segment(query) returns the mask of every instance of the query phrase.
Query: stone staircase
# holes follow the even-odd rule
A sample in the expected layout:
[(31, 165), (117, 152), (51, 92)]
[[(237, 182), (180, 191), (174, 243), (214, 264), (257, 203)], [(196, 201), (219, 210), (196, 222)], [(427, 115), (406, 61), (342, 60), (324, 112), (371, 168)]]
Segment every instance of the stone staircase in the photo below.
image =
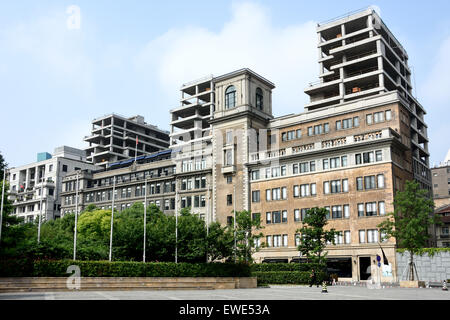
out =
[(256, 278), (216, 277), (201, 277), (197, 278), (189, 277), (178, 277), (174, 278), (164, 277), (84, 277), (80, 278), (80, 285), (79, 289), (73, 289), (75, 286), (74, 278), (58, 277), (24, 277), (22, 278), (0, 278), (0, 293), (15, 292), (49, 292), (83, 290), (99, 291), (132, 290), (206, 290), (243, 288), (256, 287)]

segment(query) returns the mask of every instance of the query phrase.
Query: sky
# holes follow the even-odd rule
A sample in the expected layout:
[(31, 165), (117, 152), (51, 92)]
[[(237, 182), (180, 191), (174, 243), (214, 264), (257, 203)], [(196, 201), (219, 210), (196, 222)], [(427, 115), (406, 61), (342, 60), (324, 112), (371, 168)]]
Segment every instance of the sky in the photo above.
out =
[(90, 135), (91, 120), (113, 112), (130, 117), (138, 114), (144, 116), (147, 122), (169, 131), (170, 110), (179, 105), (180, 87), (184, 83), (213, 74), (217, 76), (246, 66), (275, 83), (276, 87), (273, 92), (273, 111), (275, 116), (303, 112), (309, 97), (303, 92), (309, 82), (318, 81), (319, 67), (317, 61), (317, 35), (315, 30), (317, 23), (372, 5), (376, 7), (385, 23), (408, 52), (410, 66), (414, 73), (414, 93), (427, 112), (425, 120), (428, 125), (430, 164), (434, 165), (444, 160), (450, 145), (448, 135), (450, 87), (450, 0), (418, 1), (392, 0), (288, 1), (209, 1), (159, 1), (45, 0), (0, 1), (0, 126), (1, 130), (0, 151), (11, 168), (35, 162), (37, 152), (53, 152), (55, 147), (66, 145), (79, 148), (87, 147), (84, 137)]

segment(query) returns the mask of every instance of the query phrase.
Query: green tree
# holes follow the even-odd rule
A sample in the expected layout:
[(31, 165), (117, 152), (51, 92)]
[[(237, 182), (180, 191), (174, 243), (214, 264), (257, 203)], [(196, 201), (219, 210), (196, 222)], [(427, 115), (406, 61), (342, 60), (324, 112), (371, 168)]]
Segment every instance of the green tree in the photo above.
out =
[(328, 224), (327, 217), (329, 213), (327, 209), (315, 207), (306, 212), (306, 215), (303, 220), (303, 227), (297, 230), (300, 235), (300, 242), (298, 249), (302, 254), (306, 256), (309, 261), (326, 266), (326, 258), (327, 252), (324, 252), (327, 243), (335, 243), (335, 236), (337, 233), (335, 229), (325, 230), (324, 227)]
[[(252, 219), (251, 211), (244, 210), (242, 211), (236, 211), (236, 254), (237, 262), (245, 262), (249, 263), (253, 261), (252, 254), (260, 250), (258, 246), (256, 246), (255, 241), (263, 236), (262, 232), (257, 233), (260, 229), (264, 228), (259, 224), (261, 223), (260, 218), (256, 219)], [(234, 234), (234, 220), (231, 227)]]
[(421, 189), (419, 183), (415, 181), (406, 181), (405, 186), (405, 190), (397, 192), (394, 198), (394, 212), (387, 214), (388, 219), (379, 224), (380, 231), (388, 237), (395, 237), (398, 247), (406, 249), (410, 254), (410, 260), (408, 272), (409, 276), (409, 280), (414, 280), (414, 265), (413, 256), (426, 246), (430, 236), (428, 231), (431, 226), (435, 224), (440, 224), (439, 218), (433, 215), (434, 203), (428, 196), (428, 191)]
[(209, 225), (209, 231), (207, 237), (207, 253), (209, 261), (222, 260), (226, 260), (230, 258), (233, 254), (234, 239), (233, 234), (233, 230), (228, 227), (222, 227), (219, 222), (214, 222)]
[(5, 170), (7, 169), (8, 165), (5, 160), (3, 156), (0, 151), (0, 180), (3, 180)]

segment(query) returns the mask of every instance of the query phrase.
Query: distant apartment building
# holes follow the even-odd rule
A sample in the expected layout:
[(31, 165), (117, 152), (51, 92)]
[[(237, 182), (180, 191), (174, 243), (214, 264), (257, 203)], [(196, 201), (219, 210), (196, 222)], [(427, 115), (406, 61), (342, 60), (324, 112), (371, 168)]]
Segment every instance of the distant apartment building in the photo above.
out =
[[(120, 161), (97, 173), (78, 173), (78, 179), (85, 179), (82, 185), (81, 207), (91, 203), (106, 208), (112, 207), (112, 182), (116, 181), (115, 207), (120, 210), (144, 200), (144, 195), (168, 214), (173, 214), (188, 206), (208, 222), (217, 221), (224, 225), (232, 223), (233, 211), (250, 210), (253, 218), (261, 221), (263, 237), (256, 245), (262, 248), (253, 256), (257, 262), (284, 261), (303, 261), (297, 249), (300, 238), (299, 232), (308, 208), (325, 207), (328, 211), (329, 227), (339, 231), (335, 244), (327, 246), (329, 260), (342, 280), (367, 280), (378, 273), (376, 258), (382, 247), (391, 267), (380, 272), (382, 281), (396, 281), (395, 239), (386, 239), (377, 226), (393, 208), (394, 194), (404, 188), (405, 181), (415, 179), (431, 193), (431, 176), (428, 161), (428, 140), (424, 118), (425, 110), (412, 95), (407, 53), (374, 11), (369, 9), (318, 25), (320, 81), (304, 90), (311, 98), (303, 113), (278, 117), (273, 116), (272, 95), (275, 84), (250, 69), (242, 69), (218, 76), (212, 76), (185, 84), (181, 88), (180, 106), (171, 110), (170, 149), (139, 158)], [(65, 179), (63, 210), (74, 211), (74, 184), (77, 174), (73, 174)], [(142, 192), (146, 180), (148, 189)]]
[(97, 165), (107, 166), (108, 164), (122, 160), (144, 155), (166, 149), (169, 145), (169, 133), (160, 129), (153, 125), (148, 124), (144, 121), (144, 117), (138, 115), (133, 117), (128, 118), (115, 114), (110, 114), (96, 119), (92, 121), (92, 128), (91, 135), (84, 138), (84, 141), (89, 142), (89, 147), (85, 149), (87, 156), (87, 160)]
[(92, 170), (99, 169), (99, 167), (86, 162), (85, 151), (65, 146), (55, 148), (53, 156), (46, 152), (37, 154), (37, 162), (22, 166), (8, 169), (8, 179), (10, 187), (9, 198), (12, 202), (13, 206), (13, 213), (19, 217), (23, 217), (25, 222), (31, 222), (36, 220), (42, 212), (42, 219), (49, 220), (59, 217), (61, 210), (61, 202), (62, 180), (65, 175), (74, 170), (83, 170), (88, 169)]
[(450, 204), (445, 205), (441, 206), (438, 208), (436, 208), (435, 213), (436, 216), (440, 217), (441, 225), (437, 226), (436, 229), (436, 246), (439, 248), (443, 247), (450, 248)]

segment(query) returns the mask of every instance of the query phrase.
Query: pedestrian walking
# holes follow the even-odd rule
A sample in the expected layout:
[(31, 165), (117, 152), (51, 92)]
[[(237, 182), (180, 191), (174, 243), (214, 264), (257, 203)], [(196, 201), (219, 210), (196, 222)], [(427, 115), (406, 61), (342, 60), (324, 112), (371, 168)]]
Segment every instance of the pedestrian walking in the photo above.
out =
[(318, 288), (319, 286), (317, 282), (317, 275), (314, 269), (311, 270), (310, 279), (310, 283), (309, 287), (311, 287), (315, 284), (316, 284)]

